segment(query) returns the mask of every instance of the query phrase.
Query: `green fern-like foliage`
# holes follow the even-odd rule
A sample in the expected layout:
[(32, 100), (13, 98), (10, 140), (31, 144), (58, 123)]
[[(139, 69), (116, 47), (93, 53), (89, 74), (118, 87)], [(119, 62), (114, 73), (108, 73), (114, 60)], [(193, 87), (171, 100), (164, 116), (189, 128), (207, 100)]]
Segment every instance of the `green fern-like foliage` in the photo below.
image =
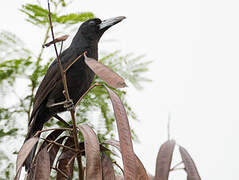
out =
[[(26, 4), (25, 6), (24, 4), (20, 10), (20, 11), (27, 15), (27, 16), (26, 20), (31, 23), (38, 26), (43, 26), (43, 27), (48, 24), (49, 24), (48, 17), (48, 9), (45, 9), (40, 6), (41, 5), (31, 4)], [(85, 21), (89, 19), (94, 17), (94, 14), (90, 12), (84, 12), (80, 13), (73, 13), (62, 15), (57, 14), (59, 13), (51, 13), (52, 22), (54, 23), (65, 24), (75, 24), (80, 22)]]

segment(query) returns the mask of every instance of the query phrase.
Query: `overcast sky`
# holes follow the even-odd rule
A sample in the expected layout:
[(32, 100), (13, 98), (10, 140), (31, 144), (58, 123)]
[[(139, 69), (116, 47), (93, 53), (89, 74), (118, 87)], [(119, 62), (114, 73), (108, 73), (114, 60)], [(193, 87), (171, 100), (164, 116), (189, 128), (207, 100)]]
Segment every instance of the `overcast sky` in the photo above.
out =
[[(102, 0), (87, 0), (76, 3), (70, 7), (70, 12), (92, 11), (97, 16), (103, 19), (123, 15), (128, 18), (111, 29), (104, 36), (99, 46), (101, 50), (116, 50), (121, 49), (123, 53), (147, 54), (145, 59), (154, 61), (147, 76), (152, 79), (153, 83), (146, 83), (144, 90), (135, 92), (134, 88), (129, 87), (129, 101), (137, 113), (140, 122), (130, 122), (141, 140), (140, 144), (134, 143), (135, 151), (150, 173), (154, 175), (155, 162), (158, 150), (161, 144), (167, 140), (167, 125), (168, 113), (171, 112), (171, 137), (187, 149), (192, 156), (197, 166), (202, 179), (213, 180), (238, 179), (239, 146), (238, 141), (239, 133), (238, 129), (239, 121), (239, 49), (239, 0), (189, 0), (149, 1), (122, 0), (118, 1)], [(24, 16), (17, 10), (24, 1), (3, 1), (0, 10), (1, 24), (0, 29), (8, 30), (15, 33), (25, 41), (28, 47), (35, 51), (41, 46), (42, 41), (41, 32), (30, 24), (24, 21)], [(185, 172), (172, 172), (171, 179), (184, 180)], [(106, 43), (110, 38), (116, 41)]]

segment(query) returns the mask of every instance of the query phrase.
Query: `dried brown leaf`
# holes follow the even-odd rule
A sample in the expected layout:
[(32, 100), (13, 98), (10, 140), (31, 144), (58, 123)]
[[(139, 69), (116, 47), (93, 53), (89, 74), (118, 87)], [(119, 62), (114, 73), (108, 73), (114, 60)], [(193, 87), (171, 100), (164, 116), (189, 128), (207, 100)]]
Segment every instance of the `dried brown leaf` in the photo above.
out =
[(125, 179), (135, 179), (136, 171), (136, 163), (135, 154), (134, 154), (132, 142), (130, 130), (129, 123), (125, 109), (119, 97), (110, 89), (105, 86), (110, 96), (111, 101), (112, 101), (114, 112), (116, 119), (117, 126), (119, 137), (120, 143), (120, 147), (123, 161), (124, 169), (124, 173)]
[[(100, 152), (103, 152), (108, 151), (112, 154), (118, 157), (119, 159), (120, 157), (116, 152), (111, 150), (107, 148), (101, 144), (100, 145)], [(82, 156), (85, 156), (85, 149), (84, 142), (81, 142), (80, 141), (79, 146), (81, 153)]]
[(113, 166), (113, 164), (110, 158), (103, 152), (102, 153), (101, 162), (102, 166), (102, 170), (103, 180), (115, 180), (115, 176)]
[(124, 177), (122, 176), (117, 175), (116, 178), (116, 180), (124, 180)]
[[(50, 166), (51, 168), (53, 164), (58, 151), (59, 151), (60, 146), (56, 145), (57, 144), (53, 144), (47, 149), (49, 150), (50, 160)], [(47, 140), (51, 140), (52, 141), (56, 139), (63, 131), (64, 130), (55, 130), (46, 137)], [(35, 168), (31, 168), (29, 174), (28, 172), (27, 179), (25, 180), (32, 180), (35, 175)], [(45, 148), (49, 143), (49, 142), (45, 140), (40, 147), (38, 151), (36, 156), (38, 156), (38, 155), (44, 147)], [(64, 136), (55, 141), (56, 142), (60, 144), (62, 144), (63, 140), (68, 136)], [(34, 163), (32, 164), (36, 165), (36, 159), (34, 159)]]
[[(101, 153), (103, 151), (109, 151), (111, 153), (115, 156), (119, 158), (121, 157), (113, 150), (111, 150), (107, 148), (102, 145), (100, 145), (100, 149)], [(116, 147), (120, 152), (120, 148), (119, 141), (113, 140), (114, 141), (118, 143), (118, 144), (114, 146), (113, 143), (112, 145), (110, 141), (112, 140), (107, 140), (101, 144), (106, 144)]]
[(46, 147), (42, 149), (38, 155), (37, 158), (36, 162), (35, 177), (36, 180), (49, 180), (50, 178), (50, 157), (48, 152), (47, 151), (47, 147)]
[(34, 166), (29, 170), (31, 171), (27, 174), (26, 175), (25, 179), (23, 180), (33, 180), (35, 175), (35, 166)]
[(149, 180), (154, 180), (155, 177), (150, 174), (148, 174)]
[(102, 143), (106, 144), (116, 147), (120, 152), (121, 150), (120, 149), (120, 145), (119, 141), (111, 139), (109, 140), (107, 140)]
[[(147, 180), (149, 179), (146, 171), (142, 163), (139, 158), (138, 158), (136, 154), (135, 153), (136, 167), (136, 180)], [(104, 143), (115, 147), (120, 151), (121, 151), (120, 149), (120, 145), (119, 141), (115, 140), (108, 140), (104, 141)]]
[(187, 180), (201, 180), (200, 176), (199, 175), (198, 171), (194, 162), (190, 155), (185, 148), (184, 148), (180, 146), (179, 149), (183, 162), (185, 166), (185, 169), (187, 173)]
[(96, 59), (88, 58), (86, 55), (85, 57), (85, 61), (86, 63), (92, 70), (98, 76), (103, 80), (110, 86), (114, 88), (123, 88), (127, 86), (123, 78), (109, 68), (103, 64), (95, 60)]
[(87, 125), (80, 125), (78, 126), (84, 138), (85, 153), (86, 159), (86, 180), (91, 180), (93, 179), (98, 180), (102, 179), (102, 170), (100, 156), (100, 148), (99, 144), (98, 139), (94, 131)]
[(138, 157), (136, 156), (138, 155), (135, 155), (136, 163), (136, 180), (149, 180), (149, 178), (145, 169), (142, 163)]
[(54, 39), (56, 40), (52, 41), (51, 41), (41, 46), (44, 47), (42, 48), (48, 47), (53, 44), (59, 42), (64, 41), (70, 36), (68, 35), (64, 35), (62, 36)]
[(18, 171), (15, 177), (14, 176), (14, 180), (19, 180), (21, 173), (22, 166)]
[(33, 138), (28, 139), (23, 145), (20, 150), (17, 157), (16, 167), (16, 171), (18, 175), (18, 172), (22, 166), (29, 153), (30, 153), (35, 144), (38, 142), (39, 138), (35, 137), (31, 137)]
[[(57, 175), (56, 180), (67, 180), (65, 176), (60, 172), (62, 172), (70, 179), (72, 178), (73, 174), (75, 152), (72, 151), (66, 148), (63, 148), (62, 152), (58, 159), (58, 166), (57, 166), (59, 170), (57, 173)], [(68, 138), (64, 144), (64, 146), (68, 146), (69, 147), (74, 148), (74, 139), (72, 137), (68, 137)]]
[(168, 180), (169, 173), (172, 159), (172, 157), (175, 145), (175, 141), (173, 140), (168, 140), (161, 146), (157, 156), (156, 165), (155, 180)]

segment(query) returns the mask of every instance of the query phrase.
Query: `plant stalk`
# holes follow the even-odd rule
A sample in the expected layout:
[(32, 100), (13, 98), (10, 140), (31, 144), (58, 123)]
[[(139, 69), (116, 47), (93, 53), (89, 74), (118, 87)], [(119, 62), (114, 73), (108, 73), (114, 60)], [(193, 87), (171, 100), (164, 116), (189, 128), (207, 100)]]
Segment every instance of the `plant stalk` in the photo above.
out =
[[(50, 5), (49, 0), (48, 1), (48, 7), (49, 15), (48, 13), (49, 19), (49, 20), (51, 31), (55, 51), (57, 58), (58, 63), (60, 70), (63, 84), (64, 88), (64, 94), (67, 101), (71, 101), (68, 90), (66, 77), (66, 73), (63, 69), (60, 59), (59, 55), (58, 54), (56, 45), (54, 41), (55, 41), (54, 35), (52, 22), (51, 19)], [(73, 107), (70, 111), (73, 125), (73, 135), (75, 146), (76, 149), (80, 151), (77, 134), (77, 128), (76, 126), (75, 111)], [(78, 157), (77, 155), (77, 159), (79, 171), (79, 180), (83, 180), (83, 170), (81, 158), (81, 153)]]

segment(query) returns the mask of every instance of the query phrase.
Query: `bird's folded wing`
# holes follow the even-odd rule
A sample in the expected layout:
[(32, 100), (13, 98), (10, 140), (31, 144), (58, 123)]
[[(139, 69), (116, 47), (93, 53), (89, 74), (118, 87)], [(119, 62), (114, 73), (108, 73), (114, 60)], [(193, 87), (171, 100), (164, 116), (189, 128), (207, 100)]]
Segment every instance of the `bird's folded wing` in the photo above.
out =
[[(55, 59), (51, 65), (50, 66), (47, 72), (38, 89), (36, 93), (34, 103), (33, 108), (30, 119), (29, 124), (30, 124), (32, 120), (39, 108), (47, 98), (47, 97), (49, 94), (55, 87), (56, 86), (56, 82), (60, 80), (61, 79), (61, 75), (59, 66), (56, 59)], [(83, 54), (84, 51), (77, 51), (71, 48), (67, 48), (60, 56), (61, 60), (61, 62), (64, 70), (65, 69), (80, 55)], [(82, 55), (81, 60), (83, 57)]]
[(36, 93), (34, 101), (33, 109), (31, 115), (31, 117), (29, 123), (30, 124), (32, 120), (35, 115), (35, 114), (40, 106), (47, 98), (47, 97), (51, 91), (55, 88), (56, 82), (60, 77), (61, 79), (60, 75), (59, 68), (56, 67), (59, 65), (55, 64), (52, 64), (53, 66), (46, 74), (39, 87)]

